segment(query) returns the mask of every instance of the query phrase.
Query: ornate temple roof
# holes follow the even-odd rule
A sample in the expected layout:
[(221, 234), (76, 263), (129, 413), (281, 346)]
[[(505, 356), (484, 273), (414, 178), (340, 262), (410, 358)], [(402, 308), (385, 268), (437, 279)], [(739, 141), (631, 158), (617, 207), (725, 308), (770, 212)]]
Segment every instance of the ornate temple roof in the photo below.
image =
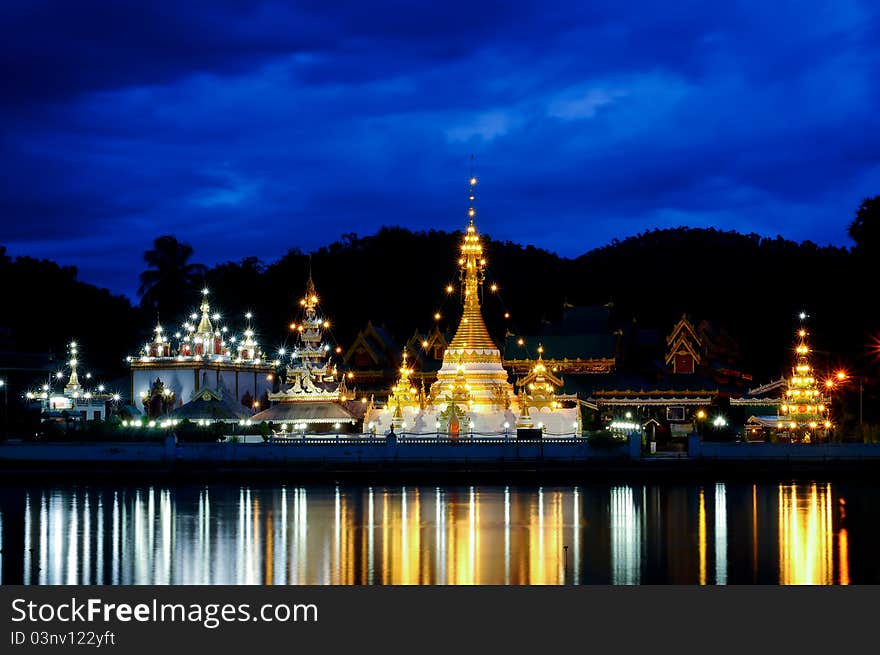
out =
[(255, 333), (251, 325), (252, 316), (249, 312), (244, 315), (246, 323), (240, 334), (236, 335), (226, 326), (220, 324), (221, 316), (217, 311), (212, 314), (208, 299), (209, 291), (206, 287), (201, 291), (202, 297), (198, 313), (194, 312), (182, 323), (179, 330), (170, 335), (158, 322), (153, 331), (154, 337), (143, 345), (139, 356), (127, 358), (132, 368), (150, 368), (158, 366), (190, 367), (195, 363), (201, 365), (205, 362), (227, 365), (236, 368), (245, 367), (267, 369), (267, 364), (255, 338)]

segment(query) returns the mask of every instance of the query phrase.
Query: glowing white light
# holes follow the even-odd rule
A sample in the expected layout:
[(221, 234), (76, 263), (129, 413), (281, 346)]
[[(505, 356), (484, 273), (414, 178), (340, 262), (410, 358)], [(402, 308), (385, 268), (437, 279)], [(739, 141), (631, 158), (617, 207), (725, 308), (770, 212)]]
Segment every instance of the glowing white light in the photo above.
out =
[(637, 423), (621, 421), (614, 421), (610, 424), (610, 428), (614, 430), (636, 430), (640, 428), (639, 424)]

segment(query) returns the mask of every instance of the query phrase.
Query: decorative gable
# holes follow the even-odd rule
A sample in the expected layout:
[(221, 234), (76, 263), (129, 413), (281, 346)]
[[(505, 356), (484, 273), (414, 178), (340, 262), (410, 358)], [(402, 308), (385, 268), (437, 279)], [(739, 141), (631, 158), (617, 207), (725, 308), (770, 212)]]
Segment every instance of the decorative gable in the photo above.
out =
[(666, 338), (667, 350), (665, 360), (666, 365), (671, 367), (674, 373), (681, 374), (691, 374), (695, 372), (696, 366), (702, 362), (703, 343), (692, 324), (683, 313), (682, 317), (673, 329), (672, 333)]

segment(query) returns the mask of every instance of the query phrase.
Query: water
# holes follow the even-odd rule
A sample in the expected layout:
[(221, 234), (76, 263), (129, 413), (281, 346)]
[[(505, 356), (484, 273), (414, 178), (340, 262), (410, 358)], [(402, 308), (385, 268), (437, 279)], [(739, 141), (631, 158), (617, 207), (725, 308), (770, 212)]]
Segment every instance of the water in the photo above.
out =
[(571, 487), (476, 487), (228, 485), (44, 486), (24, 490), (0, 489), (0, 534), (2, 538), (2, 583), (49, 584), (682, 584), (839, 584), (880, 582), (880, 564), (877, 557), (880, 486), (813, 481), (793, 483), (733, 483), (633, 485), (594, 484)]

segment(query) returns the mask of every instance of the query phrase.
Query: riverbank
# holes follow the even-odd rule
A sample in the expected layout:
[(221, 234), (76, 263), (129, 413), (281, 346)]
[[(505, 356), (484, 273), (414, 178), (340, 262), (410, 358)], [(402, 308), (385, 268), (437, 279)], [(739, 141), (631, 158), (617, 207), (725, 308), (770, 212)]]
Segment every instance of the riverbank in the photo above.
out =
[(20, 480), (34, 475), (75, 480), (125, 477), (151, 478), (244, 479), (282, 478), (367, 481), (387, 480), (511, 482), (553, 480), (576, 482), (586, 479), (624, 479), (724, 477), (728, 478), (836, 476), (848, 477), (880, 474), (880, 444), (843, 443), (835, 444), (766, 444), (702, 442), (693, 434), (686, 453), (644, 454), (639, 436), (633, 435), (618, 447), (596, 447), (581, 439), (553, 439), (530, 441), (479, 439), (462, 439), (454, 442), (423, 438), (321, 438), (275, 443), (177, 443), (172, 435), (161, 442), (70, 443), (7, 442), (0, 445), (0, 473), (4, 478)]

